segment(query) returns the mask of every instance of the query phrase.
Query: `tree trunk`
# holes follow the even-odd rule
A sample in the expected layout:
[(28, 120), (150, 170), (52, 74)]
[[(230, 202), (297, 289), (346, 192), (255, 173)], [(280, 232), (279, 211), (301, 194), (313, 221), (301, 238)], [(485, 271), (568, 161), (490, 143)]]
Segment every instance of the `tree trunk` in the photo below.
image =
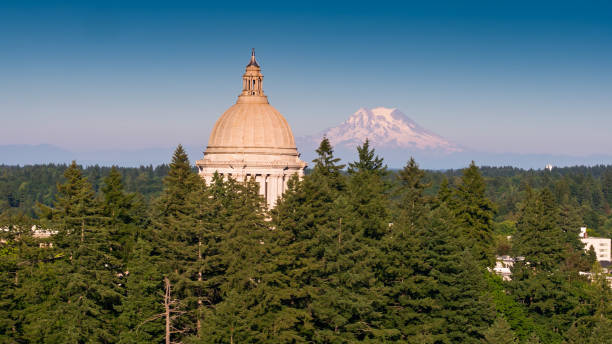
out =
[(341, 245), (341, 241), (342, 227), (342, 218), (340, 218), (339, 221), (339, 227), (338, 242), (339, 246)]
[(170, 296), (170, 284), (169, 280), (166, 276), (164, 279), (165, 285), (165, 295), (164, 299), (165, 313), (165, 342), (166, 344), (170, 344), (171, 343), (170, 339), (170, 326), (171, 318), (170, 301), (171, 303)]
[[(197, 326), (197, 337), (200, 338), (201, 336), (201, 319), (200, 319), (202, 303), (201, 295), (199, 295), (198, 300)], [(202, 244), (200, 240), (198, 243), (198, 256), (199, 262), (198, 281), (200, 282), (202, 281), (202, 266), (201, 262), (202, 258), (201, 247)], [(200, 289), (201, 285), (201, 282), (199, 286), (198, 287), (198, 294), (202, 294)]]
[(81, 243), (85, 242), (84, 241), (84, 231), (85, 223), (84, 218), (82, 218), (81, 225)]

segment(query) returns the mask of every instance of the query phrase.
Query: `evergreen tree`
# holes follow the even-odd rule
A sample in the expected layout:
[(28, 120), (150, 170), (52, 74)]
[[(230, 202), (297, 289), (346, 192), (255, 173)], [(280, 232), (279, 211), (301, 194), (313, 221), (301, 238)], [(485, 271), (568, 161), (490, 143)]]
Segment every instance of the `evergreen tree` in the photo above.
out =
[(517, 338), (514, 334), (507, 321), (502, 317), (498, 317), (488, 329), (484, 333), (484, 338), (481, 343), (492, 344), (518, 344), (519, 342)]
[[(277, 230), (277, 242), (283, 253), (274, 258), (275, 270), (283, 273), (283, 278), (278, 278), (275, 282), (280, 305), (276, 316), (282, 327), (275, 330), (278, 336), (285, 338), (301, 338), (305, 341), (328, 340), (333, 336), (346, 334), (348, 329), (343, 326), (350, 323), (344, 313), (331, 321), (330, 317), (334, 312), (326, 293), (333, 290), (328, 287), (333, 275), (346, 269), (352, 265), (351, 260), (340, 252), (351, 242), (351, 232), (342, 230), (343, 213), (346, 209), (346, 200), (340, 200), (341, 192), (347, 188), (344, 177), (340, 172), (342, 165), (338, 165), (339, 159), (335, 158), (330, 143), (325, 137), (317, 150), (318, 158), (313, 161), (315, 165), (312, 174), (306, 175), (301, 183), (295, 178), (290, 181), (284, 197), (277, 205), (273, 212), (273, 223)], [(312, 308), (315, 303), (320, 305), (316, 312)]]
[(104, 180), (104, 184), (101, 189), (103, 193), (103, 214), (109, 218), (111, 224), (118, 223), (128, 224), (135, 222), (134, 216), (132, 212), (135, 206), (134, 202), (136, 195), (134, 194), (129, 194), (124, 191), (124, 186), (121, 175), (115, 166), (114, 168), (113, 166), (108, 176)]
[(90, 185), (74, 162), (65, 172), (66, 183), (58, 185), (59, 196), (54, 208), (42, 208), (48, 219), (47, 228), (56, 229), (58, 233), (53, 236), (53, 248), (48, 248), (46, 254), (53, 258), (31, 270), (30, 278), (24, 278), (23, 285), (24, 299), (27, 304), (23, 311), (23, 328), (24, 338), (29, 341), (76, 343), (90, 341), (108, 343), (115, 342), (116, 331), (110, 324), (112, 318), (116, 316), (115, 306), (120, 304), (121, 296), (116, 275), (121, 269), (121, 264), (111, 253), (111, 248), (115, 245), (107, 229), (100, 225), (100, 208)]
[(604, 199), (605, 199), (610, 207), (612, 207), (612, 169), (607, 169), (602, 178), (602, 191)]
[(463, 175), (460, 184), (454, 192), (454, 201), (450, 203), (455, 213), (463, 228), (463, 237), (465, 241), (464, 245), (471, 250), (473, 257), (479, 261), (482, 266), (492, 266), (494, 262), (494, 241), (492, 236), (493, 228), (493, 220), (495, 209), (494, 204), (485, 196), (485, 182), (473, 160), (469, 167), (463, 171)]
[(568, 241), (569, 236), (564, 234), (559, 223), (559, 211), (552, 194), (547, 188), (537, 194), (530, 192), (527, 196), (521, 215), (517, 224), (517, 232), (514, 239), (514, 248), (517, 254), (524, 256), (524, 261), (516, 262), (513, 268), (513, 279), (510, 285), (514, 297), (520, 302), (526, 305), (530, 315), (541, 328), (537, 336), (544, 342), (560, 342), (565, 331), (569, 329), (572, 324), (572, 319), (587, 315), (593, 311), (588, 305), (588, 296), (581, 292), (586, 286), (586, 281), (578, 278), (577, 271), (564, 269), (569, 258), (568, 249), (571, 245)]
[[(412, 157), (405, 167), (398, 173), (399, 189), (397, 192), (399, 196), (399, 204), (398, 204), (400, 220), (404, 222), (408, 227), (408, 231), (415, 231), (418, 220), (423, 218), (430, 206), (429, 201), (425, 195), (425, 189), (430, 186), (424, 182), (425, 172), (419, 169), (418, 165)], [(448, 183), (442, 185), (444, 186), (443, 192), (447, 191)], [(447, 201), (445, 193), (442, 201)]]
[(157, 220), (155, 224), (158, 228), (166, 227), (170, 228), (177, 225), (176, 221), (180, 221), (182, 216), (190, 213), (188, 206), (188, 199), (190, 195), (194, 190), (199, 182), (198, 177), (192, 170), (188, 157), (182, 146), (180, 144), (176, 149), (174, 153), (168, 174), (163, 180), (164, 185), (164, 189), (162, 194), (158, 200), (155, 208), (156, 212), (155, 216)]
[(119, 314), (115, 319), (115, 325), (119, 330), (118, 343), (144, 343), (161, 342), (164, 337), (164, 328), (161, 320), (163, 312), (162, 302), (163, 278), (162, 273), (159, 269), (161, 257), (157, 254), (152, 246), (158, 244), (143, 236), (138, 236), (135, 241), (135, 245), (130, 253), (129, 260), (123, 272), (119, 274), (119, 280), (124, 290), (124, 297), (121, 305), (116, 307)]
[[(333, 192), (339, 192), (345, 189), (345, 181), (340, 171), (346, 166), (340, 163), (339, 165), (340, 159), (333, 156), (333, 149), (328, 139), (324, 137), (316, 151), (318, 157), (312, 161), (315, 163), (313, 174), (313, 181), (318, 181), (325, 182), (327, 187)], [(368, 147), (364, 147), (367, 153)], [(372, 163), (376, 164), (376, 160)]]
[(80, 241), (83, 242), (86, 234), (86, 226), (93, 224), (99, 224), (101, 212), (100, 205), (95, 196), (92, 186), (82, 174), (80, 167), (79, 168), (74, 160), (64, 173), (65, 183), (56, 185), (59, 194), (53, 208), (40, 204), (39, 203), (40, 215), (43, 219), (49, 220), (59, 232), (60, 236), (80, 234)]
[(536, 269), (546, 271), (552, 271), (564, 261), (566, 252), (564, 249), (563, 239), (566, 238), (559, 225), (558, 209), (555, 204), (552, 194), (549, 190), (545, 189), (537, 195), (529, 193), (526, 200), (520, 217), (517, 223), (517, 232), (513, 239), (514, 248), (517, 255), (524, 256), (526, 261), (530, 263), (530, 266)]
[[(192, 309), (197, 299), (193, 281), (197, 281), (197, 275), (199, 260), (198, 251), (201, 240), (196, 225), (194, 203), (190, 202), (194, 192), (199, 191), (198, 187), (199, 183), (203, 183), (200, 177), (192, 171), (189, 160), (182, 146), (178, 145), (174, 153), (168, 174), (164, 179), (164, 189), (154, 206), (154, 215), (153, 224), (155, 228), (154, 239), (158, 244), (157, 250), (163, 258), (161, 267), (165, 277), (167, 276), (172, 287), (172, 294), (179, 302), (178, 307), (184, 309)], [(174, 326), (180, 330), (183, 336), (188, 336), (197, 332), (198, 328), (196, 312), (189, 312), (178, 318)]]
[(445, 338), (449, 341), (465, 343), (476, 342), (481, 339), (485, 330), (492, 321), (495, 315), (491, 300), (486, 292), (487, 287), (483, 272), (478, 260), (472, 257), (470, 250), (463, 247), (456, 239), (463, 229), (457, 226), (457, 222), (454, 218), (451, 211), (442, 206), (432, 213), (429, 228), (424, 239), (426, 251), (430, 251), (426, 260), (432, 267), (430, 275), (436, 279), (437, 290), (435, 290), (438, 307), (434, 308), (434, 318), (444, 321), (436, 330), (436, 337)]
[(380, 288), (375, 277), (375, 270), (380, 261), (380, 240), (389, 229), (390, 214), (389, 213), (388, 186), (384, 178), (387, 174), (382, 158), (376, 156), (367, 139), (362, 145), (357, 147), (359, 159), (349, 164), (346, 192), (341, 193), (336, 202), (336, 210), (340, 215), (337, 225), (330, 232), (328, 227), (319, 233), (327, 244), (324, 255), (327, 263), (324, 272), (328, 277), (324, 280), (327, 291), (314, 299), (312, 307), (317, 310), (313, 314), (320, 327), (315, 340), (325, 342), (339, 340), (353, 341), (367, 339), (371, 340), (385, 338), (388, 331), (381, 327), (381, 317), (378, 310), (384, 305), (376, 300)]
[(456, 239), (461, 230), (459, 223), (445, 202), (438, 200), (434, 211), (429, 210), (432, 205), (423, 195), (424, 186), (422, 173), (412, 160), (404, 171), (404, 180), (411, 181), (402, 183), (403, 193), (410, 196), (401, 199), (408, 203), (402, 206), (408, 209), (398, 222), (393, 225), (391, 233), (385, 238), (383, 271), (380, 278), (385, 282), (384, 294), (386, 298), (385, 327), (397, 330), (389, 339), (397, 341), (428, 343), (457, 342), (478, 343), (492, 320), (494, 312), (485, 292), (486, 287), (482, 272), (468, 250), (464, 249)]
[[(380, 177), (384, 177), (387, 173), (387, 169), (381, 157), (377, 156), (374, 149), (370, 149), (370, 143), (367, 138), (362, 145), (357, 147), (358, 155), (358, 160), (354, 162), (349, 163), (348, 174), (365, 173), (374, 173), (380, 176)], [(328, 140), (326, 144), (329, 144)]]
[(347, 194), (350, 215), (345, 220), (345, 224), (349, 224), (349, 228), (353, 228), (356, 232), (365, 237), (377, 239), (381, 238), (388, 228), (390, 217), (388, 211), (389, 205), (387, 192), (388, 187), (384, 179), (387, 173), (386, 168), (383, 163), (383, 159), (375, 155), (374, 149), (369, 149), (369, 142), (367, 139), (362, 145), (357, 147), (359, 160), (349, 164), (348, 173), (348, 196)]
[[(218, 195), (223, 193), (220, 203), (224, 204), (220, 216), (224, 219), (219, 228), (208, 228), (203, 247), (204, 258), (202, 262), (203, 276), (200, 283), (207, 308), (202, 308), (202, 329), (201, 342), (217, 341), (222, 342), (243, 342), (257, 339), (261, 341), (270, 340), (269, 331), (275, 325), (270, 319), (269, 309), (275, 302), (268, 293), (268, 277), (273, 271), (269, 265), (274, 247), (272, 238), (274, 234), (269, 229), (265, 219), (263, 199), (258, 194), (259, 186), (253, 179), (239, 183), (231, 179), (223, 184), (223, 190), (213, 191)], [(218, 179), (213, 184), (214, 189), (222, 185)]]
[(437, 287), (435, 277), (431, 275), (432, 267), (429, 261), (431, 254), (426, 250), (427, 230), (429, 222), (426, 216), (429, 212), (428, 205), (424, 196), (425, 185), (423, 181), (424, 175), (412, 157), (399, 176), (399, 183), (397, 193), (399, 197), (397, 207), (399, 214), (382, 242), (381, 254), (383, 261), (377, 272), (377, 278), (383, 282), (382, 294), (385, 298), (385, 307), (383, 314), (385, 327), (394, 331), (389, 333), (389, 340), (401, 340), (407, 342), (433, 343), (435, 339), (435, 328), (441, 324), (442, 320), (433, 321), (431, 315), (436, 306), (435, 293)]

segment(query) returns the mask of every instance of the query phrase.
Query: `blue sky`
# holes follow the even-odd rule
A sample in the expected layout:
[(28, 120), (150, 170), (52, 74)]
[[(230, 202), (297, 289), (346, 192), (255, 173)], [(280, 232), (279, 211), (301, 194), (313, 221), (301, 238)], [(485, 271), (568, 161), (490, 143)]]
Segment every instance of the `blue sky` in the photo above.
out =
[(607, 2), (520, 1), (336, 2), (218, 2), (144, 1), (106, 1), (1, 1), (0, 6), (0, 144), (52, 144), (74, 150), (131, 149), (174, 146), (178, 143), (205, 146), (215, 120), (236, 100), (251, 47), (255, 47), (265, 77), (263, 86), (273, 106), (286, 116), (296, 136), (312, 134), (341, 122), (360, 107), (397, 107), (421, 125), (464, 146), (485, 151), (582, 155), (612, 153), (612, 6)]

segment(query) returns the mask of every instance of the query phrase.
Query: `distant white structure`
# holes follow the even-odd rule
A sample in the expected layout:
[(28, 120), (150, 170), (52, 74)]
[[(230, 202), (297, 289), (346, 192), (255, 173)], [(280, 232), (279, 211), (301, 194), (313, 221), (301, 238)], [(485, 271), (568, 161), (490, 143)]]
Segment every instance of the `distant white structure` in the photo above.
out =
[[(594, 248), (597, 260), (604, 269), (604, 273), (608, 273), (610, 270), (609, 266), (612, 259), (612, 239), (608, 238), (588, 237), (587, 228), (581, 226), (579, 235), (580, 239), (584, 245), (584, 249), (587, 251), (592, 247)], [(501, 277), (505, 281), (511, 281), (512, 273), (511, 269), (516, 261), (524, 261), (526, 257), (513, 257), (506, 255), (496, 257), (496, 264), (493, 269), (489, 268), (489, 271), (492, 271)], [(587, 276), (590, 280), (592, 277), (590, 272), (580, 272), (580, 275)], [(605, 277), (612, 288), (612, 276)]]
[[(44, 229), (40, 228), (35, 225), (33, 225), (30, 230), (33, 237), (39, 239), (43, 239), (51, 237), (51, 236), (56, 234), (59, 232), (56, 230), (48, 229)], [(22, 228), (18, 226), (13, 226), (12, 228), (7, 226), (0, 228), (0, 231), (9, 232), (12, 230), (21, 232)]]
[(523, 261), (526, 259), (520, 256), (518, 257), (513, 257), (506, 255), (501, 256), (496, 256), (496, 264), (493, 270), (496, 274), (500, 276), (505, 281), (510, 281), (511, 279), (512, 273), (511, 269), (516, 261)]
[(587, 231), (587, 227), (581, 227), (579, 236), (581, 240), (585, 246), (585, 250), (588, 251), (592, 246), (596, 254), (597, 261), (601, 262), (604, 261), (608, 262), (612, 261), (612, 256), (611, 252), (612, 246), (612, 239), (608, 238), (592, 237), (588, 237)]
[(551, 164), (546, 164), (545, 169), (549, 171), (553, 171), (552, 170), (554, 166)]

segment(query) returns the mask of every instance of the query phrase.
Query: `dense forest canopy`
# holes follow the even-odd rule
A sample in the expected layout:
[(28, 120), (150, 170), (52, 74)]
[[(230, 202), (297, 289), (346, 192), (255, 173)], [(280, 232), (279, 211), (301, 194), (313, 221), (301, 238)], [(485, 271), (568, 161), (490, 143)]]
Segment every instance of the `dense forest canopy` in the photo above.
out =
[[(510, 234), (516, 221), (521, 203), (527, 189), (537, 190), (545, 188), (552, 190), (558, 202), (573, 204), (591, 233), (598, 236), (612, 237), (612, 165), (582, 166), (555, 168), (551, 170), (527, 170), (511, 167), (478, 167), (486, 185), (486, 196), (496, 204), (495, 220), (498, 224), (498, 230)], [(64, 182), (63, 173), (69, 166), (50, 164), (49, 165), (17, 166), (0, 165), (0, 212), (21, 212), (36, 218), (36, 203), (51, 205), (57, 193), (57, 184)], [(168, 173), (169, 165), (143, 166), (136, 168), (117, 167), (127, 192), (136, 192), (148, 201), (160, 195), (163, 188), (163, 179)], [(425, 190), (426, 194), (433, 195), (437, 193), (441, 183), (446, 178), (451, 185), (459, 183), (463, 170), (432, 171), (426, 170), (423, 178), (428, 186)], [(111, 171), (111, 167), (101, 167), (96, 165), (83, 168), (83, 174), (92, 185), (94, 191), (99, 193), (103, 180)], [(387, 180), (391, 183), (396, 183), (398, 170), (389, 170)], [(307, 169), (308, 174), (313, 169)]]
[[(612, 166), (558, 168), (545, 171), (470, 166), (464, 170), (424, 171), (409, 157), (403, 170), (390, 171), (366, 140), (358, 149), (359, 160), (345, 164), (335, 157), (330, 143), (324, 138), (306, 177), (290, 179), (287, 192), (272, 211), (266, 209), (254, 180), (237, 181), (216, 176), (209, 186), (197, 175), (181, 145), (177, 148), (170, 164), (157, 167), (117, 168), (50, 165), (0, 168), (1, 243), (0, 248), (0, 341), (10, 343), (388, 343), (612, 343), (612, 294), (604, 271), (578, 239), (579, 226), (588, 225), (592, 234), (610, 236), (610, 207), (612, 203)], [(512, 281), (505, 281), (490, 271), (499, 253), (525, 257), (512, 266)], [(33, 224), (56, 231), (49, 237), (37, 237), (30, 229)]]

